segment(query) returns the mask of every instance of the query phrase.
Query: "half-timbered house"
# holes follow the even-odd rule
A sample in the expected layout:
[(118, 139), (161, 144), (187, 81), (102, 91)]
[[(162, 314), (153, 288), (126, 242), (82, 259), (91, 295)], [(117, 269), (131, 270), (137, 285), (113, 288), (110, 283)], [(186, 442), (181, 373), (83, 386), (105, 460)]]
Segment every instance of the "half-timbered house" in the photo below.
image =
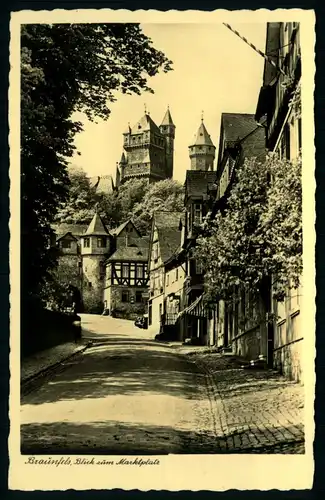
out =
[(115, 252), (106, 260), (106, 280), (104, 292), (104, 308), (107, 314), (117, 317), (122, 317), (132, 319), (139, 315), (144, 313), (146, 309), (146, 296), (148, 285), (148, 247), (149, 243), (147, 238), (141, 236), (131, 221), (128, 221), (115, 230)]

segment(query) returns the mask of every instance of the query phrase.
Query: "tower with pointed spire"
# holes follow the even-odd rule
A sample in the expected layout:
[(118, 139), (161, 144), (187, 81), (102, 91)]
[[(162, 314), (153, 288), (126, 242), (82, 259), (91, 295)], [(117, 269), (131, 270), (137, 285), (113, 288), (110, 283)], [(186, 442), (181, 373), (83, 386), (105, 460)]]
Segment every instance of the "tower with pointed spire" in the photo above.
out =
[(166, 165), (168, 177), (173, 178), (173, 168), (174, 152), (174, 148), (175, 130), (176, 128), (173, 122), (170, 112), (169, 107), (168, 107), (162, 122), (159, 128), (160, 128), (161, 134), (165, 137), (166, 145)]
[(200, 125), (192, 145), (189, 146), (189, 154), (191, 161), (191, 170), (212, 171), (215, 157), (215, 151), (216, 149), (206, 128), (204, 124), (203, 116), (202, 116)]
[(102, 219), (96, 209), (96, 212), (85, 233), (81, 237), (82, 274), (83, 278), (83, 291), (88, 290), (93, 296), (95, 301), (101, 304), (105, 282), (105, 261), (109, 254), (110, 250), (110, 236)]
[(173, 162), (174, 150), (175, 126), (172, 119), (169, 108), (167, 110), (159, 128), (152, 119), (146, 107), (145, 114), (133, 127), (128, 126), (124, 133), (123, 146), (124, 150), (116, 172), (116, 184), (117, 186), (131, 179), (147, 179), (150, 183), (173, 177)]

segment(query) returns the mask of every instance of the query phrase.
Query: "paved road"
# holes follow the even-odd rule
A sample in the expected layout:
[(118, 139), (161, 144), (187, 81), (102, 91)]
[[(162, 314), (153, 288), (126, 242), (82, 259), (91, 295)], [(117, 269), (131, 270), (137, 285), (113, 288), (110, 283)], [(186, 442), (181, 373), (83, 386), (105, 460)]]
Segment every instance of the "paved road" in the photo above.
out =
[(135, 328), (131, 322), (104, 317), (83, 315), (84, 336), (98, 342), (83, 354), (65, 363), (65, 369), (48, 380), (39, 388), (25, 397), (22, 402), (21, 418), (22, 426), (22, 451), (28, 453), (67, 453), (146, 454), (197, 452), (212, 452), (214, 444), (213, 424), (210, 399), (207, 395), (205, 383), (206, 378), (192, 362), (174, 352), (171, 348), (146, 338), (151, 332)]
[(239, 370), (228, 364), (227, 358), (213, 354), (184, 355), (184, 348), (169, 346), (152, 341), (155, 332), (137, 329), (132, 322), (97, 316), (82, 315), (83, 335), (94, 342), (93, 347), (65, 363), (60, 370), (23, 398), (21, 410), (22, 434), (22, 452), (30, 454), (42, 453), (115, 454), (216, 453), (304, 453), (303, 400), (303, 388), (272, 372)]

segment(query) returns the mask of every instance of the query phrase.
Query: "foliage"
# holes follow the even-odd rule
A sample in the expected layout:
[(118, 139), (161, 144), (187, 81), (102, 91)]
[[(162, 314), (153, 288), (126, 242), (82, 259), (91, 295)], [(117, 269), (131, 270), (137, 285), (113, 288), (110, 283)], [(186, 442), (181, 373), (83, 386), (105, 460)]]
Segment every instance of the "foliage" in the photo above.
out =
[(84, 311), (88, 313), (95, 314), (101, 314), (103, 311), (104, 305), (99, 294), (94, 292), (92, 289), (86, 288), (83, 291), (83, 301)]
[(276, 278), (274, 285), (274, 296), (282, 301), (289, 279), (294, 287), (298, 287), (302, 269), (302, 198), (301, 175), (301, 157), (294, 161), (282, 160), (274, 153), (267, 156), (265, 164), (253, 159), (247, 159), (238, 170), (236, 180), (229, 197), (226, 209), (216, 215), (215, 220), (205, 220), (203, 227), (206, 232), (197, 239), (196, 256), (202, 263), (205, 268), (205, 282), (207, 297), (211, 300), (216, 298), (227, 299), (231, 297), (235, 289), (242, 288), (251, 293), (261, 291), (263, 282), (271, 276)]
[(156, 183), (150, 184), (142, 200), (135, 205), (131, 214), (137, 228), (144, 233), (146, 233), (150, 230), (151, 221), (154, 211), (160, 210), (163, 211), (183, 211), (184, 207), (184, 188), (177, 180), (167, 179)]
[(148, 188), (148, 184), (146, 180), (142, 179), (135, 179), (126, 182), (116, 191), (108, 195), (102, 194), (98, 206), (101, 214), (107, 225), (111, 228), (113, 228), (122, 223), (132, 216), (134, 206), (142, 200)]
[(73, 302), (78, 301), (76, 295), (76, 289), (80, 290), (81, 280), (76, 260), (68, 258), (61, 258), (58, 265), (51, 270), (46, 281), (41, 291), (43, 297), (48, 309), (55, 311), (63, 312), (69, 307), (71, 307)]
[(55, 264), (55, 255), (48, 249), (48, 242), (51, 235), (51, 226), (58, 210), (68, 194), (67, 158), (74, 154), (74, 135), (82, 130), (81, 123), (70, 119), (74, 111), (83, 111), (91, 121), (97, 117), (108, 119), (110, 112), (108, 104), (116, 100), (116, 93), (139, 94), (143, 91), (153, 92), (147, 84), (147, 78), (156, 75), (160, 69), (166, 72), (171, 69), (171, 63), (162, 52), (155, 49), (138, 24), (87, 24), (31, 24), (23, 26), (21, 32), (21, 143), (22, 241), (22, 288), (25, 300), (29, 297), (38, 298), (40, 289), (50, 270)]
[(150, 228), (150, 223), (154, 210), (175, 211), (182, 211), (184, 202), (183, 187), (178, 181), (168, 179), (151, 184), (148, 184), (147, 180), (141, 179), (130, 180), (121, 185), (118, 191), (106, 194), (102, 193), (98, 194), (91, 187), (83, 171), (74, 170), (74, 177), (70, 176), (71, 184), (69, 197), (68, 201), (58, 214), (59, 222), (88, 223), (92, 217), (96, 206), (103, 219), (109, 228), (113, 228), (131, 218), (132, 218), (138, 230), (143, 233), (147, 233)]
[(93, 216), (93, 209), (98, 204), (101, 199), (101, 196), (97, 194), (95, 186), (91, 185), (89, 178), (82, 168), (74, 166), (68, 168), (69, 182), (69, 190), (67, 202), (61, 204), (61, 206), (56, 216), (56, 220), (62, 222), (75, 224), (86, 224), (90, 222)]

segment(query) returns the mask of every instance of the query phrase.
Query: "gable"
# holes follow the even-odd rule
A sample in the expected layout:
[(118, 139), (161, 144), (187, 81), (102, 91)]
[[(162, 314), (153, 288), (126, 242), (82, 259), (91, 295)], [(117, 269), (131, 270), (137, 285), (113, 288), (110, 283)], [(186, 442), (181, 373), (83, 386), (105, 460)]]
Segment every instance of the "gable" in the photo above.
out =
[(65, 234), (57, 239), (58, 242), (63, 240), (66, 241), (77, 241), (77, 238), (73, 236), (71, 232), (69, 232)]

